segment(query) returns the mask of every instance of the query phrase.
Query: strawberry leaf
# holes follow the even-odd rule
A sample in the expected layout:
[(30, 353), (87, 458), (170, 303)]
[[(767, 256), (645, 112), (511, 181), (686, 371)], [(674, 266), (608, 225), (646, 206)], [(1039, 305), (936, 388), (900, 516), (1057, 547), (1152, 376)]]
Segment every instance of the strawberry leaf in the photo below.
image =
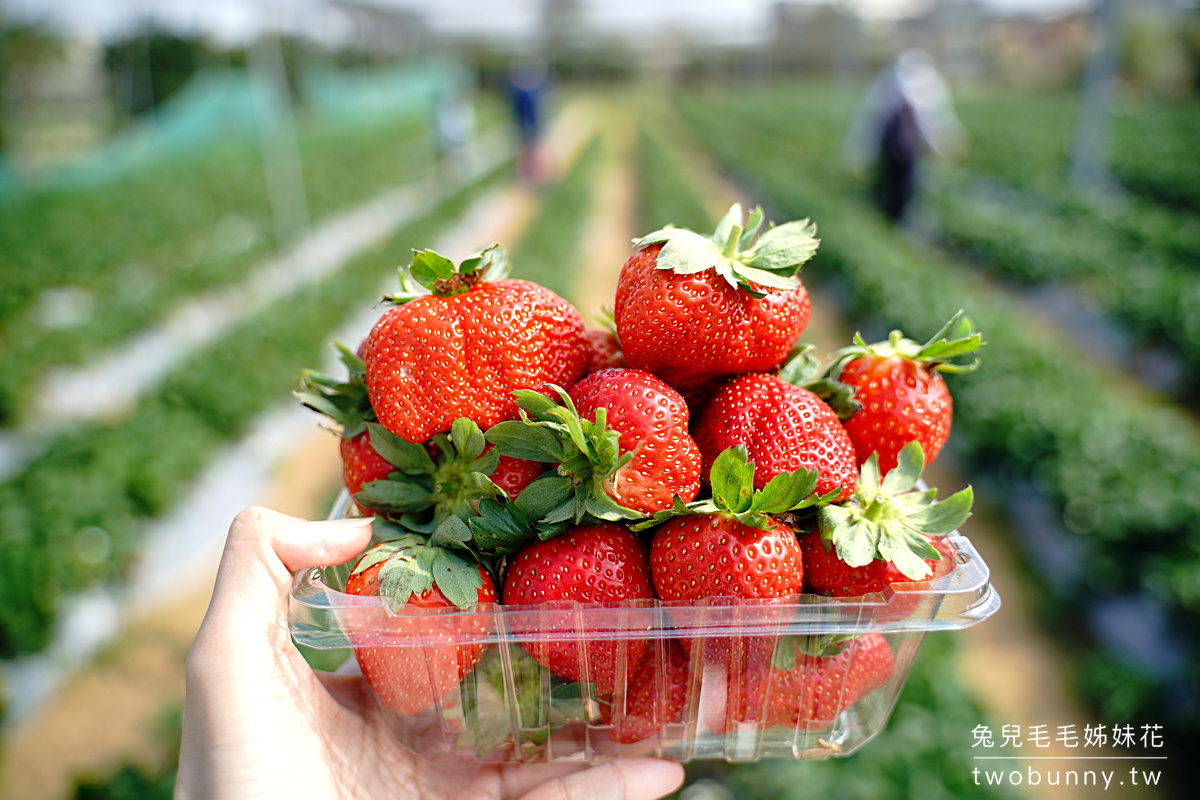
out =
[(914, 512), (907, 517), (908, 522), (923, 532), (932, 535), (942, 535), (950, 533), (958, 529), (970, 515), (970, 511), (973, 504), (973, 490), (970, 486), (941, 501)]
[(520, 421), (507, 421), (499, 423), (488, 430), (485, 435), (486, 440), (494, 445), (499, 454), (515, 458), (546, 463), (559, 463), (567, 457), (560, 437), (555, 431), (540, 424)]
[(765, 514), (777, 514), (796, 509), (805, 505), (805, 501), (815, 492), (818, 475), (816, 470), (810, 471), (802, 467), (792, 472), (781, 472), (769, 481), (763, 489), (755, 492), (752, 501), (751, 510)]
[(785, 271), (789, 274), (794, 274), (800, 266), (812, 258), (819, 246), (819, 241), (816, 237), (816, 226), (807, 219), (788, 222), (782, 225), (770, 228), (762, 234), (754, 244), (743, 253), (743, 261), (749, 266), (764, 270)]
[(713, 499), (718, 507), (736, 514), (749, 510), (752, 505), (754, 466), (749, 460), (745, 445), (738, 445), (727, 449), (717, 456), (710, 471), (710, 483), (713, 493)]
[(450, 279), (456, 272), (453, 262), (430, 249), (414, 251), (409, 271), (415, 281), (424, 286), (431, 287), (436, 281)]
[[(883, 480), (881, 487), (882, 492), (889, 495), (894, 495), (910, 491), (915, 486), (923, 471), (925, 464), (923, 450), (919, 442), (914, 440), (903, 447), (897, 455), (897, 465), (887, 475)], [(877, 468), (876, 454), (872, 454)], [(870, 484), (874, 486), (880, 484)]]
[(459, 457), (464, 461), (472, 461), (478, 458), (483, 453), (487, 443), (477, 424), (473, 421), (465, 417), (459, 417), (452, 423), (450, 438)]
[(384, 428), (381, 424), (372, 422), (368, 426), (371, 446), (377, 453), (401, 472), (412, 474), (429, 474), (435, 470), (435, 464), (427, 451), (422, 445), (411, 443)]
[(431, 489), (419, 483), (400, 479), (394, 480), (390, 478), (368, 482), (354, 496), (355, 501), (363, 507), (389, 514), (399, 514), (420, 512), (430, 509), (433, 505)]
[(430, 544), (439, 547), (463, 548), (472, 538), (471, 530), (467, 523), (457, 516), (446, 515), (437, 525), (430, 539)]
[(475, 545), (479, 551), (487, 555), (510, 555), (516, 553), (527, 543), (535, 539), (537, 535), (515, 503), (505, 500), (495, 500), (487, 499), (479, 503), (479, 516), (469, 518), (468, 522)]
[(434, 553), (430, 559), (430, 571), (437, 587), (453, 605), (461, 607), (474, 606), (478, 601), (478, 592), (483, 586), (482, 576), (478, 567), (446, 549), (435, 547), (428, 547)]
[(399, 550), (383, 564), (378, 574), (380, 586), (380, 596), (392, 611), (397, 612), (414, 596), (420, 596), (432, 587), (434, 579), (430, 564), (435, 550), (427, 547), (413, 547)]

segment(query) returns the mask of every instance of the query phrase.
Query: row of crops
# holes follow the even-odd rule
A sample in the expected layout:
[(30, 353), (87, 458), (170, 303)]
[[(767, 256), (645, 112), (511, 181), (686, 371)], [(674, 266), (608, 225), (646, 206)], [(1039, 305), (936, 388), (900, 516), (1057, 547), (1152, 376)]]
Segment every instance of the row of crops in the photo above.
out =
[[(0, 658), (42, 650), (48, 640), (62, 595), (97, 581), (117, 580), (135, 558), (144, 524), (167, 511), (222, 447), (238, 439), (258, 414), (287, 398), (300, 367), (322, 363), (331, 333), (370, 302), (383, 281), (414, 247), (423, 246), (461, 214), (471, 196), (503, 174), (499, 171), (430, 206), (383, 245), (356, 257), (338, 272), (258, 310), (204, 348), (181, 359), (164, 381), (119, 422), (87, 424), (58, 434), (44, 453), (0, 486), (0, 539), (6, 554), (0, 572)], [(0, 357), (0, 419), (11, 423), (35, 376), (50, 364), (79, 361), (122, 341), (193, 293), (237, 280), (275, 250), (261, 161), (254, 141), (229, 142), (95, 188), (33, 190), (5, 199), (0, 219), (0, 329), (4, 342)], [(311, 214), (317, 221), (393, 186), (420, 178), (433, 164), (426, 126), (410, 117), (356, 129), (322, 126), (301, 130), (301, 155)], [(62, 330), (40, 327), (32, 319), (40, 293), (66, 284), (90, 291), (94, 313), (82, 325)], [(229, 253), (224, 239), (240, 235), (246, 246)]]
[[(0, 198), (0, 390), (0, 427), (17, 427), (28, 410), (36, 380), (49, 366), (84, 363), (166, 315), (187, 296), (236, 282), (278, 249), (261, 150), (257, 139), (238, 136), (186, 156), (162, 160), (145, 169), (102, 184), (33, 189)], [(356, 127), (317, 121), (298, 129), (298, 154), (309, 216), (317, 224), (389, 187), (426, 175), (436, 156), (425, 122), (410, 115)], [(494, 125), (499, 109), (489, 104), (481, 118)]]
[[(1097, 366), (1077, 345), (1072, 332), (1032, 310), (985, 271), (995, 264), (983, 241), (962, 233), (944, 237), (957, 251), (887, 226), (868, 204), (862, 184), (841, 169), (837, 155), (848, 101), (792, 86), (728, 96), (687, 97), (678, 104), (693, 129), (718, 158), (771, 206), (776, 218), (814, 217), (824, 243), (806, 278), (819, 283), (834, 275), (832, 290), (844, 299), (853, 318), (879, 322), (870, 339), (898, 326), (920, 339), (960, 307), (968, 309), (989, 341), (981, 371), (955, 383), (957, 452), (977, 485), (986, 484), (989, 502), (1012, 516), (1014, 544), (1021, 548), (1043, 615), (1075, 652), (1079, 687), (1105, 718), (1169, 721), (1178, 747), (1195, 742), (1200, 618), (1200, 426), (1190, 413), (1132, 383), (1122, 372)], [(1037, 169), (1013, 176), (1012, 187), (1029, 192), (1055, 174), (1060, 182), (1039, 190), (1044, 202), (1023, 210), (1054, 224), (1027, 224), (1014, 248), (1071, 253), (1073, 246), (1053, 240), (1097, 211), (1054, 204), (1066, 194), (1064, 150)], [(998, 153), (1009, 130), (973, 126), (977, 150)], [(1182, 221), (1175, 240), (1187, 241), (1188, 210), (1172, 207), (1161, 216)], [(1091, 292), (1098, 266), (1088, 276), (1060, 275), (1081, 292)], [(1137, 273), (1142, 260), (1124, 263), (1129, 287), (1154, 281)], [(1017, 148), (1043, 129), (1029, 124), (1010, 143)], [(1110, 241), (1122, 237), (1120, 225), (1108, 228), (1097, 219), (1095, 229)], [(1042, 99), (1024, 119), (1046, 116)], [(1138, 174), (1138, 162), (1131, 160), (1117, 174)], [(1195, 167), (1194, 138), (1191, 159), (1179, 168), (1181, 174)], [(1172, 274), (1187, 275), (1183, 264), (1172, 264)], [(1084, 261), (1101, 254), (1086, 248)], [(997, 165), (991, 179), (1004, 177)]]

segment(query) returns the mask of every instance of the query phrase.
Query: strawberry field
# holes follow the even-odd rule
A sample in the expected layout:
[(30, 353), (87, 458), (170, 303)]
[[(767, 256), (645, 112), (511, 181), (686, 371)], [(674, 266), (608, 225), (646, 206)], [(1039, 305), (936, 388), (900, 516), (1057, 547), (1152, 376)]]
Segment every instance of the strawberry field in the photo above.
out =
[[(989, 339), (985, 369), (955, 387), (957, 452), (976, 485), (988, 486), (990, 502), (1007, 509), (1046, 618), (1075, 654), (1077, 686), (1106, 715), (1168, 717), (1188, 729), (1196, 700), (1196, 586), (1200, 557), (1195, 547), (1200, 479), (1200, 430), (1191, 411), (1138, 383), (1137, 347), (1100, 359), (1078, 320), (1060, 320), (990, 277), (1020, 269), (1022, 281), (1057, 280), (1125, 325), (1133, 342), (1167, 340), (1186, 359), (1188, 323), (1181, 318), (1196, 296), (1191, 251), (1198, 219), (1186, 204), (1158, 207), (1145, 198), (1167, 196), (1162, 192), (1128, 197), (1129, 217), (1110, 224), (1105, 211), (1067, 197), (1064, 170), (1071, 104), (1059, 98), (1018, 98), (963, 111), (977, 152), (957, 173), (945, 177), (931, 204), (928, 238), (916, 239), (886, 227), (868, 211), (864, 189), (838, 167), (841, 121), (824, 93), (785, 87), (729, 97), (686, 98), (679, 106), (696, 133), (737, 177), (785, 216), (808, 214), (822, 221), (822, 250), (809, 276), (844, 297), (853, 317), (887, 327), (928, 330), (957, 307), (968, 308)], [(1136, 193), (1165, 178), (1142, 161), (1118, 159), (1116, 175)], [(1121, 644), (1115, 610), (1127, 609), (1150, 634), (1133, 651)], [(1117, 118), (1117, 138), (1130, 135), (1162, 110), (1133, 108)], [(961, 188), (984, 179), (996, 184), (986, 215)], [(1198, 123), (1195, 109), (1174, 115), (1181, 138)], [(1158, 147), (1188, 149), (1168, 133)], [(1178, 172), (1196, 168), (1194, 148)], [(747, 125), (735, 137), (731, 118)], [(1149, 220), (1144, 229), (1134, 230), (1131, 220)]]
[[(1084, 201), (1070, 191), (1064, 175), (1074, 110), (1070, 97), (968, 97), (960, 105), (973, 145), (965, 163), (937, 174), (922, 208), (918, 235), (895, 230), (872, 211), (861, 179), (841, 169), (838, 153), (853, 99), (789, 83), (732, 92), (685, 92), (637, 127), (629, 163), (635, 176), (634, 235), (672, 224), (708, 232), (716, 221), (697, 175), (711, 159), (752, 203), (762, 202), (771, 220), (815, 219), (822, 246), (802, 274), (806, 283), (838, 302), (847, 326), (877, 341), (897, 326), (921, 341), (964, 307), (988, 341), (979, 373), (950, 379), (957, 417), (947, 453), (990, 510), (1008, 520), (1036, 608), (1072, 656), (1077, 687), (1105, 721), (1170, 721), (1178, 745), (1197, 703), (1200, 602), (1200, 429), (1190, 397), (1192, 366), (1200, 366), (1200, 233), (1196, 139), (1200, 107), (1129, 106), (1116, 117), (1115, 142), (1143, 141), (1153, 128), (1153, 147), (1118, 147), (1112, 174), (1129, 192), (1111, 203)], [(145, 525), (169, 512), (218, 454), (294, 390), (297, 371), (326, 361), (330, 335), (373, 300), (394, 268), (464, 218), (473, 201), (508, 182), (508, 163), (449, 191), (332, 274), (266, 305), (181, 361), (122, 418), (66, 428), (0, 487), (0, 539), (9, 555), (0, 568), (0, 654), (9, 659), (46, 648), (63, 597), (91, 584), (119, 583), (137, 561)], [(276, 249), (261, 164), (252, 143), (235, 143), (98, 188), (42, 191), (0, 201), (0, 332), (0, 421), (18, 430), (40, 373), (52, 365), (84, 363), (157, 321), (187, 297), (232, 284)], [(692, 765), (690, 778), (719, 780), (737, 797), (1001, 797), (1013, 793), (970, 783), (970, 730), (985, 717), (955, 671), (957, 646), (953, 633), (928, 636), (886, 732), (853, 759), (743, 766)], [(310, 210), (315, 222), (425, 174), (434, 160), (424, 124), (401, 120), (366, 131), (304, 131), (300, 146)], [(537, 211), (510, 249), (516, 277), (537, 281), (590, 312), (596, 304), (578, 294), (585, 251), (582, 241), (612, 140), (595, 135), (538, 196)], [(80, 326), (60, 329), (37, 323), (38, 298), (63, 284), (86, 289), (94, 312)], [(1073, 316), (1061, 318), (1034, 292), (1049, 285), (1074, 297)], [(1147, 635), (1131, 650), (1113, 620), (1132, 613)], [(81, 546), (80, 532), (100, 529), (108, 539), (100, 558)], [(1154, 370), (1137, 360), (1152, 349), (1176, 367)], [(1098, 340), (1079, 320), (1119, 333)]]

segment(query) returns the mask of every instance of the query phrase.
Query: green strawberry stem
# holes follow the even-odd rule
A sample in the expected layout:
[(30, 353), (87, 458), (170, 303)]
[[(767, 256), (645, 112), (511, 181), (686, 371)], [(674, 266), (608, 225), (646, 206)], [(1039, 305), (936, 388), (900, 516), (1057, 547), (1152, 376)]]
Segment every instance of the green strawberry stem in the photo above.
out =
[(596, 409), (595, 422), (582, 418), (565, 390), (552, 386), (562, 399), (560, 404), (537, 392), (525, 389), (514, 392), (521, 410), (521, 419), (499, 423), (484, 434), (501, 455), (558, 465), (554, 473), (535, 480), (518, 499), (518, 506), (543, 538), (550, 538), (571, 526), (599, 520), (615, 521), (640, 519), (643, 515), (616, 502), (607, 492), (619, 470), (633, 458), (633, 452), (621, 453), (618, 432), (607, 427), (607, 411), (603, 408)]
[(742, 207), (735, 202), (711, 235), (707, 236), (686, 229), (669, 227), (650, 233), (634, 245), (639, 250), (653, 244), (663, 244), (657, 258), (657, 268), (684, 275), (714, 270), (730, 285), (761, 299), (766, 293), (763, 289), (791, 290), (801, 284), (795, 276), (800, 267), (812, 257), (819, 245), (815, 225), (807, 219), (771, 226), (759, 234), (764, 218), (761, 207), (756, 207), (744, 227)]
[(487, 443), (477, 424), (464, 417), (455, 420), (449, 432), (435, 436), (431, 441), (437, 452), (432, 457), (425, 446), (408, 442), (375, 423), (368, 424), (371, 446), (396, 469), (386, 479), (368, 482), (353, 497), (358, 504), (394, 519), (405, 529), (430, 536), (431, 544), (471, 551), (473, 539), (469, 523), (481, 501), (503, 497), (504, 493), (489, 477), (497, 467), (500, 454), (494, 449), (484, 453)]
[(435, 545), (428, 538), (412, 532), (403, 530), (385, 520), (377, 518), (374, 522), (376, 537), (386, 539), (383, 543), (367, 552), (351, 571), (351, 575), (359, 574), (382, 562), (378, 575), (380, 598), (397, 614), (408, 601), (436, 586), (453, 605), (467, 607), (476, 604), (483, 581), (477, 566), (446, 548)]
[(897, 456), (897, 466), (881, 479), (875, 453), (862, 466), (858, 485), (853, 495), (841, 504), (828, 504), (818, 509), (818, 527), (823, 542), (836, 548), (837, 556), (851, 567), (865, 566), (875, 559), (892, 562), (910, 580), (923, 580), (932, 574), (926, 559), (940, 559), (940, 554), (927, 537), (952, 533), (969, 517), (974, 493), (970, 486), (939, 502), (935, 502), (936, 490), (916, 491), (916, 486), (924, 467), (924, 455), (920, 444), (914, 441), (905, 446)]
[(744, 444), (725, 449), (716, 459), (710, 471), (711, 499), (685, 504), (676, 496), (673, 508), (654, 514), (651, 518), (634, 524), (631, 530), (640, 531), (653, 527), (674, 518), (691, 514), (721, 514), (748, 526), (766, 530), (773, 524), (772, 516), (819, 507), (829, 502), (840, 493), (840, 486), (824, 496), (818, 496), (815, 491), (818, 473), (801, 467), (792, 472), (783, 472), (775, 476), (760, 490), (754, 490), (755, 465), (750, 461)]
[(960, 309), (945, 325), (923, 344), (907, 338), (898, 330), (891, 331), (886, 342), (867, 344), (859, 333), (854, 334), (853, 345), (834, 354), (833, 363), (828, 374), (835, 379), (840, 374), (842, 367), (851, 360), (866, 355), (885, 357), (897, 355), (926, 364), (939, 371), (949, 373), (960, 373), (974, 371), (980, 364), (978, 357), (966, 363), (958, 360), (963, 356), (975, 353), (986, 345), (980, 332), (974, 330), (972, 322)]
[(457, 266), (450, 260), (431, 249), (414, 250), (411, 264), (400, 268), (401, 291), (384, 299), (389, 302), (401, 304), (429, 294), (440, 297), (447, 297), (467, 292), (481, 280), (495, 281), (503, 279), (511, 269), (507, 254), (502, 245), (495, 244), (471, 254)]
[(310, 369), (302, 370), (299, 374), (300, 391), (293, 392), (303, 405), (329, 418), (340, 427), (340, 434), (343, 438), (350, 439), (365, 431), (367, 423), (375, 421), (376, 417), (371, 407), (365, 385), (365, 364), (355, 353), (339, 342), (333, 342), (334, 346), (339, 350), (341, 360), (348, 370), (349, 378), (343, 381)]

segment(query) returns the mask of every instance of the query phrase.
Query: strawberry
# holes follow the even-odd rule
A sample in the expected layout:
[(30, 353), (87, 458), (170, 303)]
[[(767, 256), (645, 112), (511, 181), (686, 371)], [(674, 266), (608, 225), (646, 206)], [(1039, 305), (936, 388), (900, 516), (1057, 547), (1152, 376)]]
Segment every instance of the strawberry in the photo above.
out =
[[(805, 591), (837, 597), (853, 597), (882, 592), (892, 584), (913, 583), (913, 579), (907, 576), (891, 561), (873, 560), (863, 566), (850, 567), (839, 557), (836, 546), (831, 544), (827, 550), (819, 532), (815, 530), (798, 538), (805, 565)], [(930, 543), (937, 553), (937, 557), (924, 559), (929, 572), (920, 582), (943, 576), (953, 569), (956, 552), (953, 543), (944, 538), (930, 537)]]
[(924, 345), (903, 337), (900, 331), (892, 331), (888, 342), (867, 345), (858, 334), (853, 346), (837, 353), (829, 376), (854, 388), (854, 399), (862, 406), (844, 421), (861, 465), (873, 453), (878, 453), (880, 470), (885, 473), (894, 468), (899, 450), (909, 442), (919, 441), (928, 463), (933, 462), (949, 437), (953, 410), (952, 398), (940, 373), (969, 372), (978, 367), (978, 359), (966, 365), (953, 360), (985, 346), (980, 334), (972, 331), (971, 324), (961, 310)]
[[(769, 687), (766, 691), (766, 725), (808, 729), (829, 726), (837, 715), (886, 682), (893, 672), (894, 659), (891, 647), (880, 634), (870, 633), (833, 646), (841, 649), (834, 655), (808, 655), (798, 652), (790, 653), (796, 664), (789, 669), (774, 669), (769, 675)], [(781, 648), (794, 642), (789, 636), (781, 641)]]
[[(501, 279), (507, 261), (498, 245), (469, 257), (459, 267), (431, 250), (415, 252), (402, 293), (390, 299), (401, 304), (384, 313), (369, 335), (364, 352), (367, 392), (381, 425), (409, 442), (420, 443), (448, 430), (455, 419), (465, 417), (485, 428), (518, 415), (514, 389), (541, 389), (546, 383), (570, 385), (582, 374), (590, 356), (582, 319), (572, 306), (549, 290), (527, 281)], [(420, 286), (432, 290), (432, 294), (421, 293)]]
[(424, 538), (377, 520), (377, 534), (382, 531), (396, 537), (367, 550), (352, 569), (344, 590), (349, 594), (381, 597), (383, 607), (357, 606), (347, 611), (347, 635), (363, 674), (384, 707), (403, 714), (415, 714), (433, 705), (455, 689), (478, 661), (485, 647), (482, 643), (462, 644), (453, 642), (456, 637), (478, 637), (488, 632), (487, 616), (419, 613), (421, 609), (468, 607), (497, 600), (494, 584), (482, 567), (469, 563), (446, 549), (429, 545)]
[(341, 438), (339, 447), (342, 460), (342, 469), (343, 483), (348, 492), (353, 495), (361, 490), (364, 485), (376, 480), (383, 480), (396, 469), (371, 446), (369, 433), (365, 430), (352, 438)]
[(704, 460), (704, 471), (708, 473), (718, 454), (735, 445), (744, 445), (756, 469), (755, 488), (763, 488), (774, 475), (803, 467), (817, 471), (816, 491), (822, 496), (837, 491), (836, 501), (847, 499), (854, 490), (857, 470), (853, 445), (834, 411), (811, 391), (788, 383), (773, 375), (751, 374), (731, 379), (716, 393), (692, 428)]
[(695, 498), (700, 486), (700, 452), (688, 431), (689, 415), (688, 408), (679, 394), (653, 375), (642, 371), (626, 369), (607, 369), (587, 375), (568, 392), (581, 417), (594, 422), (599, 408), (605, 409), (608, 424), (619, 434), (620, 453), (633, 453), (631, 461), (616, 471), (605, 486), (607, 494), (622, 505), (647, 515), (670, 508), (676, 494), (686, 503)]
[[(715, 459), (710, 475), (713, 498), (656, 514), (652, 521), (634, 525), (637, 530), (662, 522), (653, 538), (650, 559), (655, 588), (662, 600), (695, 602), (717, 597), (745, 600), (773, 600), (799, 594), (803, 584), (802, 557), (792, 527), (770, 516), (803, 510), (829, 501), (816, 495), (817, 474), (803, 468), (775, 475), (763, 489), (755, 490), (755, 469), (742, 445), (725, 451)], [(752, 626), (763, 632), (745, 636), (723, 636), (703, 640), (704, 656), (710, 664), (724, 667), (727, 693), (725, 712), (726, 731), (747, 717), (756, 706), (746, 689), (769, 668), (777, 637), (770, 632), (783, 619), (766, 606), (736, 602), (711, 608), (709, 621), (731, 627)], [(693, 640), (682, 640), (681, 645), (692, 655)]]
[(653, 519), (633, 526), (634, 531), (660, 524), (651, 544), (650, 561), (655, 588), (660, 599), (696, 601), (712, 597), (729, 597), (746, 599), (777, 598), (799, 593), (803, 579), (803, 563), (793, 529), (773, 516), (810, 508), (829, 501), (816, 495), (817, 474), (804, 468), (777, 474), (761, 489), (756, 490), (756, 468), (742, 445), (728, 449), (715, 459), (710, 475), (713, 498), (685, 506), (678, 502), (673, 509), (656, 514)]
[(585, 376), (603, 369), (616, 368), (624, 368), (626, 364), (620, 342), (615, 333), (607, 330), (597, 329), (586, 330), (584, 336), (588, 343), (590, 360), (584, 372)]
[(621, 743), (632, 743), (648, 738), (667, 724), (680, 721), (687, 702), (690, 674), (690, 661), (678, 639), (665, 639), (661, 659), (655, 647), (649, 647), (637, 669), (631, 675), (625, 699), (625, 714), (616, 721), (616, 726), (609, 734), (613, 741)]
[(875, 453), (863, 465), (855, 492), (847, 502), (826, 505), (817, 510), (818, 533), (805, 536), (802, 542), (806, 555), (806, 586), (810, 591), (838, 596), (855, 596), (884, 589), (889, 583), (923, 581), (953, 569), (953, 558), (943, 560), (933, 538), (955, 531), (968, 517), (974, 496), (970, 486), (939, 502), (935, 502), (936, 490), (915, 490), (924, 465), (920, 443), (912, 442), (899, 451), (896, 468), (881, 478)]
[(559, 465), (554, 473), (536, 480), (518, 504), (526, 519), (549, 535), (591, 519), (636, 519), (671, 508), (677, 496), (682, 503), (693, 500), (700, 487), (700, 454), (688, 431), (689, 411), (678, 393), (649, 373), (624, 369), (605, 369), (585, 377), (569, 393), (560, 391), (562, 405), (532, 391), (516, 392), (525, 419), (497, 424), (485, 434), (503, 455)]
[(628, 367), (650, 371), (684, 394), (715, 378), (749, 372), (770, 372), (781, 365), (810, 318), (811, 302), (795, 273), (816, 251), (815, 227), (806, 220), (769, 228), (755, 239), (763, 221), (762, 209), (755, 209), (745, 230), (741, 206), (735, 204), (710, 237), (671, 227), (652, 233), (640, 240), (620, 273), (613, 312)]
[[(653, 597), (646, 547), (640, 538), (621, 526), (610, 523), (577, 526), (556, 537), (530, 545), (509, 560), (502, 596), (504, 604), (528, 605), (568, 601), (583, 603), (608, 603)], [(611, 694), (624, 673), (635, 669), (647, 648), (647, 639), (618, 640), (600, 639), (582, 645), (569, 641), (522, 641), (522, 646), (538, 661), (564, 680), (595, 683), (598, 693)], [(570, 613), (562, 625), (573, 628)]]

